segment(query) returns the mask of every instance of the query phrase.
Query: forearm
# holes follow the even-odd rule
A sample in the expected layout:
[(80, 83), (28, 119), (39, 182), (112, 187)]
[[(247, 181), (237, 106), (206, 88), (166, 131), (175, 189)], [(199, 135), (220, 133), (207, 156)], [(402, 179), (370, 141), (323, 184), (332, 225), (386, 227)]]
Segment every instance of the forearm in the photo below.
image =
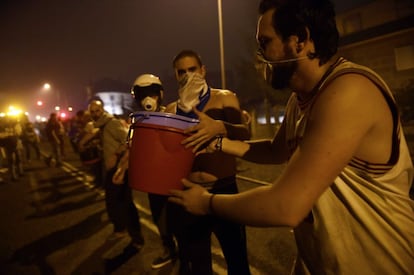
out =
[(221, 151), (222, 151), (227, 154), (242, 158), (243, 155), (250, 149), (250, 145), (247, 143), (243, 141), (235, 140), (231, 140), (227, 138), (223, 138), (222, 141), (221, 147)]
[(128, 169), (129, 163), (129, 149), (127, 149), (123, 154), (118, 164), (118, 168), (125, 169), (125, 170)]
[(284, 211), (283, 202), (272, 197), (271, 186), (262, 186), (264, 187), (255, 188), (248, 191), (233, 195), (220, 194), (208, 199), (208, 213), (242, 224), (261, 227), (280, 226), (293, 226), (289, 216), (289, 213)]
[(270, 140), (244, 141), (231, 140), (227, 138), (223, 138), (222, 143), (221, 150), (226, 153), (243, 159), (252, 162), (266, 164), (280, 164), (286, 161), (286, 157), (284, 153), (280, 152), (275, 152), (273, 148)]
[(242, 124), (232, 124), (227, 122), (223, 122), (223, 126), (225, 130), (224, 136), (228, 137), (229, 139), (238, 140), (247, 140), (251, 138), (250, 133), (246, 125)]

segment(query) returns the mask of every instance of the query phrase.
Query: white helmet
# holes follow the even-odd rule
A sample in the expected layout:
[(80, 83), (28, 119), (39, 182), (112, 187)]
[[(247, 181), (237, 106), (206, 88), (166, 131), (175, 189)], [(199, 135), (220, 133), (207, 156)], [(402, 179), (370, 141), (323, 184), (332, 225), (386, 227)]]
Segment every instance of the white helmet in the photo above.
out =
[[(163, 97), (163, 89), (162, 84), (160, 78), (152, 74), (142, 74), (136, 78), (131, 89), (131, 93), (135, 100), (137, 104), (143, 108), (148, 111), (154, 111), (160, 108)], [(152, 99), (157, 96), (157, 100)]]
[(162, 86), (162, 82), (161, 84), (160, 78), (152, 74), (143, 74), (136, 78), (133, 85), (134, 86), (136, 85), (142, 87), (149, 86), (153, 84), (157, 84)]

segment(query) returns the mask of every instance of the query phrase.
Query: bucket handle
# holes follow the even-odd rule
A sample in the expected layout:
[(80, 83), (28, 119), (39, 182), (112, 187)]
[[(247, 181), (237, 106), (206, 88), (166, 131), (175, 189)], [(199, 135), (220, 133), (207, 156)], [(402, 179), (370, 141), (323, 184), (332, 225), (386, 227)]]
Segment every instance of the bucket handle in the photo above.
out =
[(144, 114), (144, 115), (137, 119), (134, 118), (134, 113), (133, 113), (128, 116), (131, 118), (131, 123), (129, 127), (128, 134), (127, 132), (126, 144), (128, 148), (129, 148), (131, 137), (131, 135), (133, 131), (133, 125), (136, 123), (138, 123), (149, 117), (149, 115), (148, 114)]

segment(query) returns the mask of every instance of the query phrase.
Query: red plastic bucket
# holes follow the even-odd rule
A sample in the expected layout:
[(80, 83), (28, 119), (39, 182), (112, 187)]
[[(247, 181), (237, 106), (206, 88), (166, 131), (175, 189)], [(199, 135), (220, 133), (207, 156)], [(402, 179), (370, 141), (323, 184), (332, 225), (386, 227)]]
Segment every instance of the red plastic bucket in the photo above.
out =
[(151, 112), (137, 112), (131, 115), (132, 119), (132, 123), (131, 127), (133, 131), (132, 138), (132, 142), (130, 142), (129, 169), (128, 168), (129, 183), (132, 189), (155, 194), (168, 195), (170, 189), (183, 189), (181, 179), (186, 177), (190, 173), (194, 158), (191, 148), (185, 149), (181, 141), (188, 136), (183, 133), (183, 130), (198, 123), (198, 120), (185, 117), (169, 113)]

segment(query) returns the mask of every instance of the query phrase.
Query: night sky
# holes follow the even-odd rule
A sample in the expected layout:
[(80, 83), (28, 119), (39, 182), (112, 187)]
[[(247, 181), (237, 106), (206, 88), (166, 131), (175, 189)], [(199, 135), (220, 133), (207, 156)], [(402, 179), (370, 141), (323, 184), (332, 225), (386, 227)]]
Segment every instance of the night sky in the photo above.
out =
[[(0, 6), (0, 112), (9, 104), (15, 104), (30, 109), (38, 97), (46, 96), (42, 88), (43, 83), (48, 82), (52, 85), (52, 90), (57, 91), (74, 107), (83, 106), (86, 98), (85, 87), (90, 83), (106, 77), (131, 84), (138, 75), (144, 73), (155, 73), (163, 79), (171, 79), (173, 75), (171, 60), (178, 51), (187, 48), (194, 49), (200, 53), (209, 72), (220, 73), (220, 57), (217, 10), (217, 1), (211, 0), (150, 0), (67, 0), (12, 0), (6, 1), (2, 0)], [(260, 1), (223, 0), (222, 6), (223, 12), (224, 42), (226, 69), (231, 70), (239, 60), (249, 56), (254, 39), (257, 16), (257, 6)], [(354, 5), (351, 1), (337, 1), (337, 11), (346, 10)], [(167, 85), (170, 90), (174, 90), (175, 86)]]

